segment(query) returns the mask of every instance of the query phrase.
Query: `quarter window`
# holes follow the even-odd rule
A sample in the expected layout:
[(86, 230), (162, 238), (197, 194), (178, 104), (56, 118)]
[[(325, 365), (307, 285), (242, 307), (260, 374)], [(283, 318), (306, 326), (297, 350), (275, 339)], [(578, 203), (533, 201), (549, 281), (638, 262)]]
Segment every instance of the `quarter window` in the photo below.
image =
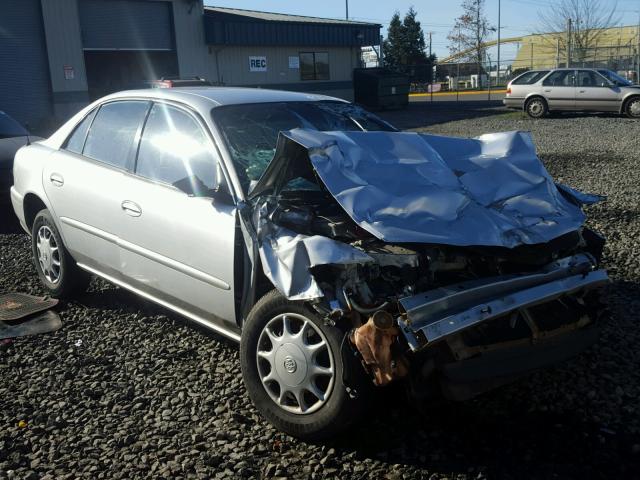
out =
[(94, 159), (119, 168), (126, 168), (135, 153), (136, 141), (136, 134), (143, 121), (149, 106), (149, 102), (137, 101), (117, 101), (101, 106), (92, 125), (88, 134), (83, 152), (84, 155)]
[(77, 125), (75, 129), (71, 135), (68, 139), (66, 144), (65, 149), (78, 154), (82, 154), (83, 149), (88, 130), (95, 115), (95, 110), (88, 115)]
[(205, 196), (217, 188), (216, 159), (211, 143), (198, 123), (191, 115), (177, 108), (156, 102), (152, 108), (142, 134), (136, 167), (136, 174), (154, 180), (173, 185), (182, 190), (200, 196)]
[(517, 85), (529, 85), (533, 84), (537, 82), (550, 71), (547, 70), (545, 71), (530, 71), (525, 73), (513, 80), (512, 84)]
[(301, 80), (329, 80), (330, 76), (329, 71), (329, 54), (326, 52), (304, 52), (299, 54), (300, 60), (300, 68)]

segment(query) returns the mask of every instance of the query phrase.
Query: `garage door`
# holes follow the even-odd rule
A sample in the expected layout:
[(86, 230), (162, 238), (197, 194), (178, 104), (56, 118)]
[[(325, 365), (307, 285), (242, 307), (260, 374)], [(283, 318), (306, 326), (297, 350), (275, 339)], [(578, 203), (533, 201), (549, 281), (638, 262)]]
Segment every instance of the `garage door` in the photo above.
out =
[(170, 2), (162, 1), (116, 0), (84, 0), (79, 3), (79, 10), (83, 44), (84, 50), (170, 50), (174, 49), (172, 16)]
[(50, 91), (49, 68), (46, 50), (40, 0), (2, 0), (0, 16), (0, 110), (4, 111), (22, 123), (29, 122), (33, 127), (51, 114), (52, 110)]

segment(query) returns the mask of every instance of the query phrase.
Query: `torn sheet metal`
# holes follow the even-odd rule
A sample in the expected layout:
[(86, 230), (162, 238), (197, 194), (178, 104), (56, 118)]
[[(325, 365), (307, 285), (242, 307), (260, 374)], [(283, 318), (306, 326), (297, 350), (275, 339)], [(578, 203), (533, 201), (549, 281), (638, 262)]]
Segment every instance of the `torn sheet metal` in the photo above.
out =
[(276, 193), (278, 181), (268, 176), (270, 172), (282, 173), (282, 169), (275, 168), (279, 162), (292, 163), (291, 155), (280, 154), (284, 151), (292, 152), (291, 142), (303, 147), (322, 182), (354, 221), (379, 239), (389, 242), (413, 242), (468, 246), (499, 246), (512, 248), (522, 244), (544, 243), (579, 228), (586, 219), (580, 205), (599, 200), (566, 187), (560, 192), (536, 154), (531, 135), (523, 132), (509, 132), (484, 135), (476, 139), (465, 139), (404, 132), (322, 132), (304, 129), (296, 129), (282, 133), (274, 159), (256, 187), (256, 191), (265, 192), (264, 186), (270, 184), (271, 193)]
[(290, 300), (305, 300), (323, 297), (322, 291), (311, 274), (310, 269), (315, 266), (331, 264), (336, 265), (361, 264), (374, 261), (367, 254), (349, 245), (319, 235), (309, 236), (298, 234), (287, 229), (275, 226), (270, 232), (261, 239), (259, 250), (264, 272), (278, 290)]

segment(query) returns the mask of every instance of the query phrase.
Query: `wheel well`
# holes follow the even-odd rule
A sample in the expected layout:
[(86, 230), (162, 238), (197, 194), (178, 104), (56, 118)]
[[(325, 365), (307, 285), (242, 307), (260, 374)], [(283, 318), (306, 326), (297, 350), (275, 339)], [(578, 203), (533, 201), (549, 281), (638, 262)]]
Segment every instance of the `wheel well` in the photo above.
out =
[(543, 101), (547, 107), (548, 109), (548, 104), (546, 100), (543, 96), (539, 95), (532, 95), (526, 99), (524, 103), (526, 109), (526, 104), (527, 106), (529, 102), (535, 99), (539, 99)]
[(625, 113), (626, 111), (627, 105), (628, 105), (630, 101), (640, 98), (640, 95), (636, 94), (632, 94), (634, 95), (631, 95), (625, 99), (622, 105), (620, 113)]
[(25, 223), (28, 229), (31, 230), (34, 221), (37, 214), (43, 209), (47, 208), (43, 201), (36, 195), (32, 193), (28, 193), (24, 198), (23, 203)]

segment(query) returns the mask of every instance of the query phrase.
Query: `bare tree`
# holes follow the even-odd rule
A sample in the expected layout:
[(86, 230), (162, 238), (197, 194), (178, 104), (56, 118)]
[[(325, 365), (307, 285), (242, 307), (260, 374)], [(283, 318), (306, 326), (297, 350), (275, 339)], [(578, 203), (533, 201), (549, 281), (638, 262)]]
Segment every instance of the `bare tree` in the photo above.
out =
[(464, 13), (456, 19), (454, 27), (448, 35), (449, 45), (449, 51), (453, 55), (463, 52), (469, 52), (461, 56), (462, 60), (477, 63), (479, 66), (484, 60), (486, 49), (484, 42), (488, 39), (490, 32), (495, 31), (495, 27), (491, 26), (488, 21), (485, 14), (485, 0), (464, 0), (461, 5)]
[[(600, 38), (604, 35), (606, 29), (618, 24), (620, 19), (617, 15), (617, 1), (603, 0), (560, 0), (547, 10), (539, 13), (541, 28), (540, 34), (544, 34), (544, 41), (558, 47), (563, 51), (567, 52), (568, 46), (575, 55), (575, 60), (583, 60), (589, 49), (596, 47)], [(571, 24), (571, 36), (567, 35), (569, 20)], [(547, 35), (553, 32), (559, 33), (554, 36)], [(569, 40), (570, 45), (566, 45)]]

